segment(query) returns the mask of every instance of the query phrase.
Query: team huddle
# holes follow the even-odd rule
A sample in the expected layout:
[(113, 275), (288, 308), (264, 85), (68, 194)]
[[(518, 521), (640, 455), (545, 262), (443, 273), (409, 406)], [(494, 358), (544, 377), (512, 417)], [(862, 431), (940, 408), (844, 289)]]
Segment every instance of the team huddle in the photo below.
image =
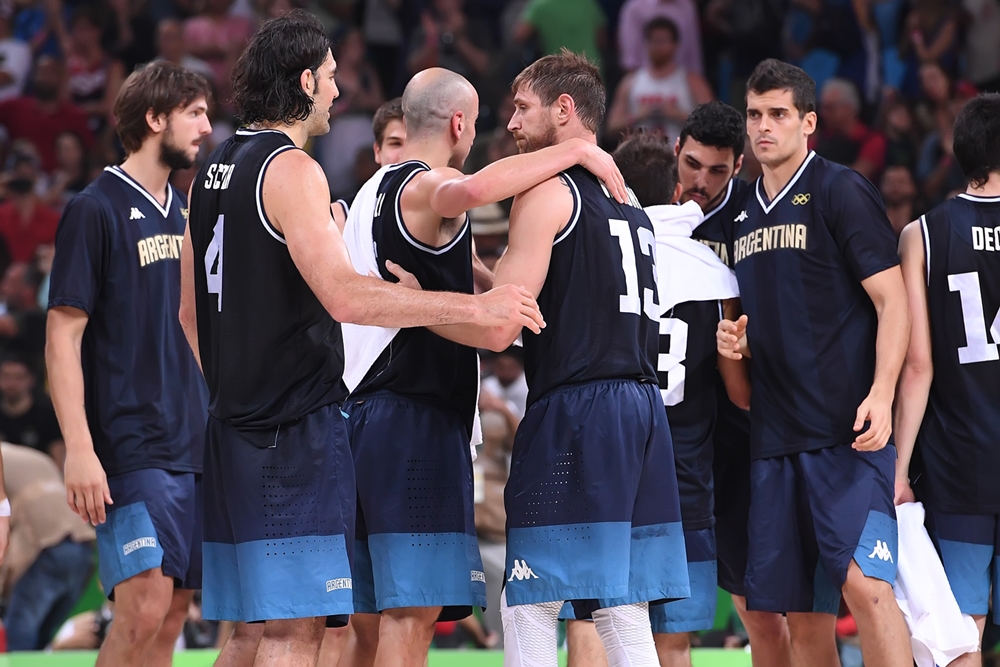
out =
[[(607, 97), (597, 67), (571, 52), (543, 57), (517, 75), (509, 127), (521, 152), (467, 176), (461, 171), (475, 138), (479, 94), (463, 76), (436, 67), (414, 75), (401, 98), (406, 140), (376, 154), (382, 166), (350, 204), (330, 201), (327, 177), (302, 147), (328, 130), (337, 69), (324, 28), (310, 13), (296, 11), (261, 26), (234, 67), (232, 99), (243, 127), (206, 157), (186, 198), (166, 182), (171, 169), (192, 165), (208, 128), (205, 80), (170, 64), (152, 63), (128, 77), (115, 108), (128, 159), (108, 170), (70, 204), (60, 225), (51, 283), (47, 360), (55, 405), (67, 443), (66, 484), (71, 507), (98, 527), (102, 585), (117, 607), (98, 665), (167, 665), (193, 589), (201, 589), (204, 618), (236, 622), (217, 665), (316, 665), (327, 628), (349, 626), (340, 666), (424, 666), (437, 620), (459, 620), (486, 606), (501, 608), (507, 667), (555, 667), (559, 619), (568, 619), (571, 662), (628, 667), (691, 665), (689, 633), (713, 627), (718, 586), (731, 593), (750, 637), (754, 666), (839, 666), (834, 625), (843, 598), (857, 622), (865, 665), (912, 665), (909, 631), (892, 592), (899, 558), (895, 504), (920, 498), (958, 606), (983, 629), (998, 568), (1000, 344), (1000, 95), (979, 96), (956, 119), (953, 148), (969, 188), (914, 222), (896, 239), (878, 192), (865, 178), (808, 150), (816, 124), (816, 84), (800, 69), (772, 59), (759, 64), (747, 82), (746, 115), (718, 101), (696, 107), (673, 144), (651, 133), (627, 136), (611, 157), (596, 145)], [(478, 348), (500, 351), (523, 344), (529, 406), (516, 432), (504, 500), (507, 520), (506, 568), (501, 599), (489, 599), (476, 536), (472, 460), (480, 439)], [(477, 259), (468, 210), (512, 197), (508, 247), (492, 272)], [(747, 142), (764, 172), (753, 184), (738, 179)], [(179, 259), (156, 242), (184, 234)], [(981, 665), (974, 651), (950, 664)]]

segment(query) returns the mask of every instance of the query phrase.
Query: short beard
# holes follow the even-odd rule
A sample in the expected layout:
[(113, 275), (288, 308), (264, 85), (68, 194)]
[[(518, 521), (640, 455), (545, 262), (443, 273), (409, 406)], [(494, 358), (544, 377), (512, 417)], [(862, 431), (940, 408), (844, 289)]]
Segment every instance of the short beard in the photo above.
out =
[(521, 152), (527, 153), (533, 152), (558, 144), (557, 132), (554, 125), (549, 125), (541, 135), (537, 138), (533, 138), (523, 135), (524, 146)]
[(173, 145), (173, 134), (169, 122), (160, 145), (160, 152), (159, 159), (160, 163), (168, 168), (172, 171), (190, 169), (194, 164), (194, 160), (188, 157), (186, 151), (178, 148)]

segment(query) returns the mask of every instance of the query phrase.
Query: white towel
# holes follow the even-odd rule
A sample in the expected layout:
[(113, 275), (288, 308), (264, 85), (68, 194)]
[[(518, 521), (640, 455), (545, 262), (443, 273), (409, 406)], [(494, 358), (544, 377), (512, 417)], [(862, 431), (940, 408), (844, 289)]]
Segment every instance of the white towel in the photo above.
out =
[[(344, 239), (354, 268), (361, 275), (380, 274), (373, 238), (372, 227), (375, 211), (378, 187), (386, 173), (398, 165), (391, 165), (382, 168), (364, 184), (358, 193), (348, 214), (344, 232)], [(399, 328), (386, 328), (344, 323), (342, 327), (345, 356), (344, 382), (352, 393), (364, 378), (371, 367), (398, 332)]]
[(918, 667), (931, 667), (947, 665), (965, 653), (977, 651), (979, 647), (979, 631), (972, 617), (961, 613), (948, 581), (942, 564), (924, 526), (924, 509), (921, 503), (906, 503), (896, 507), (898, 530), (897, 576), (894, 588), (894, 593), (910, 632), (914, 659)]
[(704, 220), (704, 215), (699, 205), (694, 201), (681, 205), (662, 205), (647, 207), (645, 211), (653, 224), (656, 242), (656, 261), (661, 312), (666, 312), (678, 304), (690, 301), (712, 301), (740, 296), (734, 272), (726, 266), (708, 246), (690, 238), (692, 233)]
[[(361, 188), (348, 212), (344, 233), (344, 238), (353, 266), (358, 273), (366, 276), (370, 273), (380, 276), (372, 229), (377, 199), (377, 190), (386, 174), (400, 165), (383, 166)], [(342, 328), (345, 356), (344, 382), (352, 393), (364, 378), (374, 363), (398, 333), (400, 329), (343, 323)], [(470, 444), (473, 461), (477, 456), (476, 446), (483, 441), (478, 405), (479, 386), (478, 382), (480, 367), (477, 355), (477, 396)]]

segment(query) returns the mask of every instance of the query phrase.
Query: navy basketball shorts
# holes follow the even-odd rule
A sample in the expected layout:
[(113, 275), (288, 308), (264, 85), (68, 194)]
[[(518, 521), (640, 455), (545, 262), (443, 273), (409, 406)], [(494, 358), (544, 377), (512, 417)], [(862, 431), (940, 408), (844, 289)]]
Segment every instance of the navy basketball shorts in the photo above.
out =
[(472, 463), (468, 430), (460, 414), (453, 408), (407, 398), (388, 390), (352, 398), (348, 404), (350, 436), (357, 479), (358, 504), (354, 568), (354, 601), (356, 613), (376, 613), (389, 608), (442, 606), (441, 620), (458, 620), (471, 614), (473, 607), (486, 608), (486, 583), (475, 529)]
[(549, 392), (528, 409), (515, 435), (510, 476), (504, 493), (507, 518), (507, 566), (505, 588), (507, 604), (516, 605), (555, 601), (591, 601), (594, 608), (689, 597), (690, 593), (672, 447), (665, 411), (656, 385), (614, 380), (569, 385)]
[(160, 567), (164, 575), (175, 578), (175, 587), (194, 590), (202, 586), (201, 474), (177, 472), (149, 468), (108, 477), (108, 485), (114, 504), (106, 506), (107, 522), (96, 527), (99, 558), (99, 577), (105, 593), (112, 600), (115, 586), (137, 574)]
[(990, 608), (991, 591), (995, 623), (1000, 609), (1000, 562), (997, 558), (1000, 553), (1000, 515), (975, 515), (927, 511), (925, 524), (938, 549), (951, 589), (963, 614), (976, 615), (986, 615)]
[(708, 630), (714, 625), (718, 595), (718, 571), (716, 559), (716, 543), (714, 528), (684, 530), (688, 573), (690, 584), (690, 597), (662, 604), (651, 605), (649, 610), (652, 632), (667, 634)]
[(897, 529), (893, 500), (896, 451), (892, 444), (876, 452), (859, 452), (845, 445), (784, 456), (754, 460), (751, 464), (751, 494), (748, 565), (745, 583), (748, 609), (778, 612), (810, 612), (837, 613), (850, 561), (855, 561), (865, 576), (880, 579), (892, 584), (896, 576)]
[[(353, 550), (356, 489), (345, 418), (338, 405), (330, 405), (274, 429), (243, 431), (212, 417), (208, 418), (205, 465), (205, 505), (203, 615), (209, 620), (254, 621), (347, 615), (353, 612), (350, 562)], [(347, 622), (336, 618), (334, 624)]]
[(748, 439), (743, 435), (729, 433), (720, 419), (715, 432), (715, 453), (713, 469), (715, 497), (714, 501), (715, 529), (719, 587), (734, 595), (746, 596), (745, 583), (748, 548), (748, 529), (750, 506), (751, 465)]

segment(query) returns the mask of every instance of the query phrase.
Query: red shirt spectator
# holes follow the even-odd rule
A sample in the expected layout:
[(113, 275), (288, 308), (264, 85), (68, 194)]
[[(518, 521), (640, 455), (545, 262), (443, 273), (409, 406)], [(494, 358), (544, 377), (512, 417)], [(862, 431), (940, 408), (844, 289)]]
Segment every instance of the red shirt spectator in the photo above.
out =
[(63, 100), (64, 72), (62, 64), (52, 57), (42, 56), (38, 61), (33, 81), (34, 97), (20, 97), (0, 103), (0, 124), (6, 127), (12, 140), (24, 138), (30, 140), (37, 149), (44, 172), (50, 172), (58, 166), (55, 147), (57, 136), (67, 131), (77, 133), (84, 141), (88, 149), (93, 147), (94, 139), (88, 124), (88, 117), (83, 111)]
[(840, 79), (830, 79), (824, 86), (820, 96), (819, 117), (821, 130), (812, 137), (811, 146), (821, 156), (835, 162), (851, 167), (871, 181), (876, 182), (884, 166), (887, 147), (886, 138), (880, 133), (869, 128), (859, 120), (860, 102), (856, 89), (850, 82)]
[(53, 244), (60, 216), (56, 211), (43, 204), (31, 194), (30, 198), (14, 197), (0, 205), (0, 235), (7, 244), (12, 261), (30, 263), (34, 258), (37, 247), (41, 245)]

